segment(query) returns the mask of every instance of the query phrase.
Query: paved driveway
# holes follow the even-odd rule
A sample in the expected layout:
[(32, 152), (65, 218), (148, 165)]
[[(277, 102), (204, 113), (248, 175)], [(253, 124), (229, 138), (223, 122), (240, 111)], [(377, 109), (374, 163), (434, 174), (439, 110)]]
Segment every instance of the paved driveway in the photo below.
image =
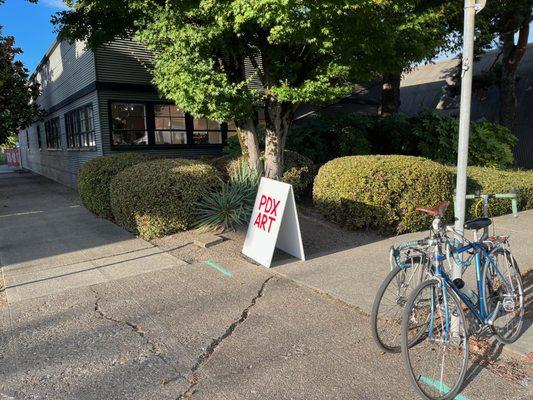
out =
[[(0, 260), (7, 288), (3, 291), (7, 301), (0, 305), (0, 399), (151, 399), (197, 398), (206, 399), (413, 399), (415, 394), (408, 385), (399, 356), (381, 355), (372, 344), (366, 315), (352, 306), (287, 279), (275, 272), (249, 264), (243, 258), (225, 262), (226, 275), (203, 263), (189, 264), (133, 236), (108, 222), (95, 217), (79, 206), (74, 192), (43, 178), (27, 174), (0, 174)], [(530, 394), (524, 386), (506, 380), (474, 365), (469, 374), (471, 381), (463, 393), (468, 399), (525, 399)], [(211, 261), (221, 263), (214, 252)]]

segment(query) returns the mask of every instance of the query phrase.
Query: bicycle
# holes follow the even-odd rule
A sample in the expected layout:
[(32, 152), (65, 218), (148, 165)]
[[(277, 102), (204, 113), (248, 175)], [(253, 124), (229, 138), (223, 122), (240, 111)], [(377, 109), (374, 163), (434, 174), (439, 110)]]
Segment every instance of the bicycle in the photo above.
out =
[(393, 353), (400, 353), (401, 318), (407, 299), (412, 289), (416, 287), (430, 276), (430, 262), (427, 256), (429, 248), (434, 238), (444, 233), (442, 230), (441, 219), (445, 214), (450, 203), (445, 201), (430, 209), (421, 208), (417, 210), (434, 217), (431, 227), (429, 236), (425, 239), (412, 241), (401, 244), (397, 247), (392, 247), (390, 253), (390, 262), (391, 270), (378, 289), (373, 304), (370, 318), (372, 335), (375, 342), (382, 351)]
[[(502, 343), (512, 343), (518, 338), (521, 332), (524, 316), (524, 291), (519, 268), (508, 247), (508, 237), (488, 237), (488, 228), (493, 222), (488, 218), (479, 218), (465, 223), (465, 229), (474, 231), (474, 241), (471, 242), (460, 236), (466, 243), (457, 249), (444, 240), (435, 241), (433, 249), (431, 270), (433, 276), (413, 290), (405, 306), (402, 321), (401, 349), (410, 382), (424, 398), (435, 400), (452, 399), (461, 389), (465, 378), (469, 351), (468, 343), (469, 329), (463, 305), (468, 309), (481, 327), (488, 326)], [(475, 260), (477, 293), (466, 287), (462, 279), (452, 280), (445, 269), (445, 262), (451, 265), (450, 255), (458, 256), (467, 253)], [(485, 232), (478, 241), (478, 232), (481, 228)], [(452, 228), (448, 230), (458, 236)]]

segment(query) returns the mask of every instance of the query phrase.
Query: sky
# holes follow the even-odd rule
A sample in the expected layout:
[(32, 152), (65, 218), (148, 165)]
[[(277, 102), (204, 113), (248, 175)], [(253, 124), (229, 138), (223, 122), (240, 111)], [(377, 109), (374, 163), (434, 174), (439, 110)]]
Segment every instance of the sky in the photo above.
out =
[(16, 46), (22, 48), (24, 53), (19, 57), (23, 62), (30, 72), (33, 72), (56, 37), (53, 26), (50, 22), (50, 19), (53, 14), (65, 8), (62, 0), (39, 0), (38, 4), (30, 3), (24, 0), (8, 0), (2, 5), (0, 5), (0, 23), (3, 27), (3, 35), (11, 35), (15, 37)]
[[(21, 59), (30, 72), (33, 72), (56, 37), (53, 26), (50, 22), (51, 15), (66, 8), (62, 0), (39, 0), (38, 4), (33, 4), (23, 0), (7, 0), (4, 4), (0, 6), (0, 23), (3, 27), (3, 34), (15, 36), (16, 45), (21, 48), (24, 52), (19, 58)], [(533, 42), (533, 25), (532, 27), (529, 42)]]

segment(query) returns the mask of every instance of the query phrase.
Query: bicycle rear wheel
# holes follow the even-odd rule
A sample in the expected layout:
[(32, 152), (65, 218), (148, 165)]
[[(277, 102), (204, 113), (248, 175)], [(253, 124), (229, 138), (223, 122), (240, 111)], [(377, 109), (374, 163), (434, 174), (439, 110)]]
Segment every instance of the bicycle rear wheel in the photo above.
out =
[(521, 333), (524, 320), (525, 309), (524, 300), (524, 290), (521, 275), (516, 261), (508, 249), (501, 248), (497, 248), (490, 253), (500, 273), (498, 273), (488, 259), (486, 262), (483, 274), (483, 282), (485, 302), (489, 316), (498, 309), (497, 314), (493, 318), (493, 323), (490, 328), (497, 337), (499, 341), (505, 344), (510, 344), (517, 340)]
[[(423, 398), (434, 400), (442, 400), (453, 399), (460, 390), (464, 380), (468, 363), (468, 349), (467, 322), (459, 299), (456, 294), (447, 287), (443, 290), (440, 280), (433, 279), (422, 283), (413, 291), (404, 309), (402, 328), (401, 348), (409, 379), (411, 383)], [(424, 325), (425, 333), (424, 338), (413, 344), (413, 337), (420, 337), (419, 328)], [(422, 326), (420, 321), (429, 321)]]
[(402, 313), (408, 297), (414, 288), (422, 282), (427, 272), (424, 257), (418, 256), (410, 258), (407, 262), (411, 265), (409, 268), (402, 269), (397, 267), (392, 270), (385, 279), (378, 290), (373, 305), (371, 315), (371, 326), (373, 338), (379, 348), (387, 352), (396, 353), (400, 352), (401, 323)]

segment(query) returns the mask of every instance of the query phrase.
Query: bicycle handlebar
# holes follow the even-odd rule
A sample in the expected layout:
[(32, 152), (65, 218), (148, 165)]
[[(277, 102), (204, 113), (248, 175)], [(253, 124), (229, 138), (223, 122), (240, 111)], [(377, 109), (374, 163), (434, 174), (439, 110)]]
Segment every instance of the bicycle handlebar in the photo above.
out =
[(514, 217), (518, 217), (518, 196), (515, 190), (510, 193), (494, 194), (483, 194), (479, 192), (475, 194), (466, 195), (466, 200), (484, 199), (485, 197), (487, 200), (492, 199), (507, 199), (511, 200), (512, 204), (512, 212)]

